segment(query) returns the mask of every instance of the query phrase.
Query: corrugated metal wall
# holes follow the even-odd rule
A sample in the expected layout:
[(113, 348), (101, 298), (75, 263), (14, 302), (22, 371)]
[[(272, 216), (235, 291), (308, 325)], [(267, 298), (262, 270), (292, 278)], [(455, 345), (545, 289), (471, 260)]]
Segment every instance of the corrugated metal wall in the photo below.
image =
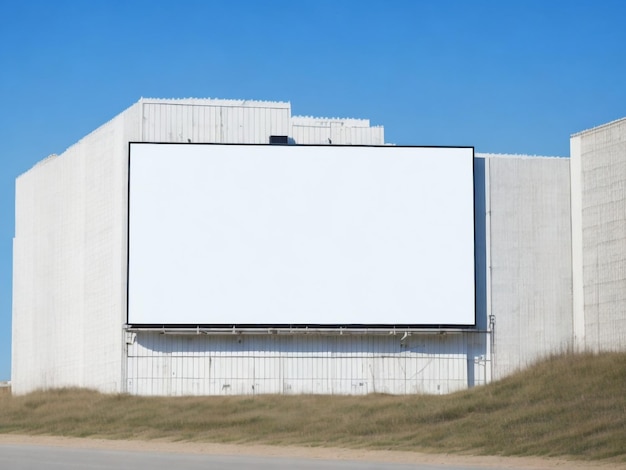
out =
[(214, 143), (268, 144), (270, 135), (288, 136), (290, 128), (290, 103), (229, 100), (142, 100), (143, 115), (141, 140), (147, 142)]
[(382, 126), (378, 127), (370, 127), (370, 121), (365, 119), (349, 119), (319, 118), (295, 116), (291, 118), (291, 136), (295, 144), (310, 144), (325, 145), (329, 144), (338, 145), (384, 145), (384, 129)]
[(402, 339), (403, 334), (391, 335), (336, 336), (326, 335), (174, 335), (141, 331), (130, 334), (128, 349), (128, 392), (142, 395), (245, 395), (269, 393), (288, 394), (308, 393), (321, 394), (354, 394), (377, 393), (407, 394), (416, 393), (448, 393), (486, 382), (488, 374), (488, 361), (485, 355), (485, 336), (473, 333), (441, 335), (415, 335)]

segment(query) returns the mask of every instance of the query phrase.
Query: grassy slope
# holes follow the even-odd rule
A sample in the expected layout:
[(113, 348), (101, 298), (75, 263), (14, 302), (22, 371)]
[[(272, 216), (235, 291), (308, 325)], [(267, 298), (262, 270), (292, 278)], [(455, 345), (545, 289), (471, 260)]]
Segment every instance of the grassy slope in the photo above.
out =
[(255, 443), (289, 445), (322, 446), (507, 455), (534, 455), (626, 461), (626, 354), (602, 354), (598, 355), (568, 355), (547, 360), (530, 369), (490, 385), (446, 396), (396, 396), (374, 395), (362, 397), (324, 396), (191, 397), (173, 398), (147, 398), (122, 395), (104, 395), (84, 390), (64, 390), (35, 393), (20, 397), (0, 396), (0, 432), (128, 439), (168, 438), (174, 440)]

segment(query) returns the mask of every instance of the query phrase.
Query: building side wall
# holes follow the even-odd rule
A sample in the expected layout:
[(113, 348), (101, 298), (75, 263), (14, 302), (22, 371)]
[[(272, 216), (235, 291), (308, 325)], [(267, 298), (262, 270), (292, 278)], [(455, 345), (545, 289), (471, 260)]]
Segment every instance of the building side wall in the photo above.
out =
[(580, 159), (580, 186), (581, 210), (584, 323), (584, 347), (592, 351), (609, 350), (623, 350), (626, 346), (626, 162), (626, 118), (582, 133), (572, 138), (579, 145)]
[(406, 394), (422, 393), (443, 394), (485, 383), (488, 365), (484, 353), (484, 336), (471, 333), (443, 335), (413, 335), (403, 339), (403, 334), (389, 335), (246, 335), (172, 335), (140, 331), (135, 333), (128, 347), (128, 392), (141, 395), (235, 395), (312, 393), (317, 394), (354, 394), (377, 393)]
[(564, 351), (572, 346), (572, 297), (569, 160), (556, 158), (501, 156), (486, 159), (486, 170), (488, 179), (490, 260), (490, 313), (495, 316), (494, 378), (502, 377), (526, 366), (546, 355)]
[(18, 178), (16, 185), (16, 231), (14, 241), (13, 347), (12, 382), (14, 393), (25, 393), (33, 390), (71, 386), (87, 387), (106, 392), (119, 392), (122, 386), (123, 354), (121, 328), (125, 313), (126, 193), (127, 155), (127, 140), (136, 136), (137, 127), (128, 120), (137, 110), (133, 108), (93, 132), (59, 156), (47, 159)]
[(77, 154), (66, 159), (52, 156), (16, 180), (16, 235), (14, 239), (14, 266), (12, 344), (12, 393), (23, 393), (39, 388), (83, 383), (83, 372), (80, 364), (75, 363), (74, 356), (83, 357), (83, 341), (79, 333), (83, 327), (83, 319), (79, 306), (82, 302), (82, 279), (76, 291), (65, 292), (63, 288), (72, 277), (82, 278), (84, 268), (84, 246), (75, 250), (75, 255), (69, 259), (64, 259), (63, 255), (74, 242), (82, 239), (85, 214), (80, 201), (83, 187), (68, 188), (64, 192), (60, 186), (70, 180), (78, 178), (83, 171), (83, 165)]

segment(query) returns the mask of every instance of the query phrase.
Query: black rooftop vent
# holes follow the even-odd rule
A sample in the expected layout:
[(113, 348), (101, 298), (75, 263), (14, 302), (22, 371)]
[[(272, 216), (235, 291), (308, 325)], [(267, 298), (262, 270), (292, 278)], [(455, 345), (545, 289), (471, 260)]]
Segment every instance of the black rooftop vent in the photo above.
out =
[(271, 135), (269, 138), (269, 142), (270, 144), (279, 145), (288, 145), (289, 141), (289, 140), (288, 136), (276, 135)]

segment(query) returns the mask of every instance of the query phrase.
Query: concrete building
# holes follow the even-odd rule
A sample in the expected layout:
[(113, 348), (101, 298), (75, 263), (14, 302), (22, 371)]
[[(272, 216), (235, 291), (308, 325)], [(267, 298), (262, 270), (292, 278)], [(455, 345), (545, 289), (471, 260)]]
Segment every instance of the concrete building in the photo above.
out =
[[(574, 171), (570, 180), (570, 159), (560, 158), (476, 154), (474, 162), (475, 196), (476, 325), (472, 328), (397, 328), (272, 329), (140, 328), (127, 326), (127, 288), (128, 186), (129, 142), (222, 143), (268, 144), (270, 136), (287, 136), (291, 144), (350, 145), (384, 145), (384, 130), (363, 119), (334, 119), (291, 116), (290, 103), (200, 99), (170, 100), (142, 99), (59, 155), (46, 158), (16, 180), (16, 229), (14, 241), (14, 281), (12, 391), (19, 394), (42, 388), (74, 386), (147, 395), (294, 393), (447, 393), (488, 382), (522, 368), (548, 354), (570, 349), (582, 331), (598, 331), (597, 324), (607, 325), (604, 335), (616, 349), (625, 329), (613, 305), (610, 320), (582, 323), (583, 314), (575, 314), (582, 298), (577, 287), (578, 264), (584, 252), (572, 208), (580, 207)], [(584, 140), (584, 134), (572, 138), (572, 166), (574, 170), (576, 139)], [(621, 327), (621, 333), (609, 332), (610, 328)], [(585, 185), (588, 199), (593, 186)], [(589, 220), (589, 228), (601, 222)], [(594, 243), (591, 234), (585, 247)]]

